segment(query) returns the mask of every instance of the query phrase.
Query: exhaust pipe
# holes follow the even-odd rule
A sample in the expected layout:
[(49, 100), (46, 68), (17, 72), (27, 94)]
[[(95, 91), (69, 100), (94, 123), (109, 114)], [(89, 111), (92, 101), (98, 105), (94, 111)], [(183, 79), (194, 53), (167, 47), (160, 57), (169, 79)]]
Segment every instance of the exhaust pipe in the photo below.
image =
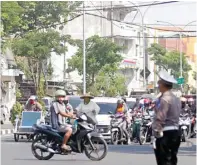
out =
[(37, 144), (33, 145), (37, 148), (47, 151), (51, 153), (55, 153), (55, 151), (54, 150), (43, 145), (35, 143)]

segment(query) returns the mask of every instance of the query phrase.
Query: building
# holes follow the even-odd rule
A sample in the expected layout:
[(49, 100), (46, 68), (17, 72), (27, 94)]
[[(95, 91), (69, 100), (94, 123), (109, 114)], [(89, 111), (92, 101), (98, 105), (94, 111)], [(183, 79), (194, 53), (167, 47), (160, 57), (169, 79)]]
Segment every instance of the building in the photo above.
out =
[[(143, 87), (143, 77), (139, 75), (143, 68), (143, 59), (142, 52), (141, 27), (137, 26), (130, 25), (120, 22), (125, 21), (125, 17), (130, 13), (136, 10), (135, 8), (123, 8), (126, 2), (114, 1), (115, 2), (103, 1), (97, 2), (85, 2), (85, 6), (86, 6), (85, 10), (87, 10), (85, 17), (85, 37), (88, 38), (94, 35), (98, 35), (104, 37), (112, 38), (113, 41), (119, 45), (126, 47), (121, 53), (124, 60), (122, 62), (120, 66), (120, 72), (125, 76), (127, 80), (126, 84), (128, 88), (128, 93), (133, 90), (138, 89)], [(62, 34), (67, 34), (71, 35), (75, 39), (83, 39), (83, 20), (82, 16), (67, 23), (65, 27), (59, 32)], [(52, 64), (54, 68), (54, 76), (53, 81), (63, 81), (63, 68), (64, 64), (63, 63), (64, 56), (57, 56), (54, 54), (52, 54)], [(82, 83), (82, 77), (78, 75), (77, 71), (75, 71), (66, 76), (66, 79), (72, 79), (73, 83)], [(77, 48), (72, 46), (68, 45), (68, 51), (66, 54), (66, 59), (69, 59), (76, 52)], [(95, 6), (99, 6), (99, 8), (103, 8), (103, 10), (95, 10)], [(147, 48), (148, 44), (147, 40), (145, 40), (145, 49)], [(146, 65), (148, 69), (148, 62)], [(113, 11), (111, 7), (111, 6), (113, 6)], [(110, 19), (113, 18), (113, 20)]]
[(191, 87), (195, 87), (196, 89), (196, 82), (193, 78), (193, 72), (196, 71), (197, 65), (196, 67), (197, 57), (197, 38), (195, 37), (188, 37), (188, 35), (191, 36), (195, 36), (196, 34), (196, 32), (189, 33), (182, 33), (182, 37), (183, 36), (181, 41), (180, 43), (180, 34), (181, 33), (177, 32), (175, 27), (171, 27), (165, 28), (161, 27), (161, 29), (166, 29), (175, 31), (175, 32), (161, 32), (160, 30), (159, 35), (162, 36), (167, 36), (171, 37), (173, 36), (175, 38), (159, 38), (158, 43), (168, 50), (171, 51), (175, 50), (179, 52), (181, 47), (181, 43), (182, 43), (182, 51), (185, 55), (187, 58), (188, 62), (191, 66), (192, 70), (188, 73), (189, 77), (188, 78), (188, 85)]
[(22, 79), (23, 72), (19, 71), (21, 70), (16, 69), (16, 66), (12, 52), (8, 49), (7, 48), (3, 56), (1, 53), (0, 58), (0, 81), (1, 79), (0, 88), (0, 104), (3, 104), (7, 106), (9, 110), (11, 109), (16, 100), (16, 81)]

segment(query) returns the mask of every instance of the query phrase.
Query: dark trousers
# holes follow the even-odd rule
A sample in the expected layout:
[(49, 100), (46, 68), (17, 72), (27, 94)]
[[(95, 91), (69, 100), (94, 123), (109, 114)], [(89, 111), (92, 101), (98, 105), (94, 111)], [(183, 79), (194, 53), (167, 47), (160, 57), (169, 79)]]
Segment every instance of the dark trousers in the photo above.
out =
[(156, 139), (156, 149), (154, 150), (156, 158), (157, 164), (158, 165), (177, 165), (177, 155), (180, 144), (181, 136), (180, 131), (176, 130), (172, 130), (168, 131), (164, 131), (164, 136), (161, 138)]

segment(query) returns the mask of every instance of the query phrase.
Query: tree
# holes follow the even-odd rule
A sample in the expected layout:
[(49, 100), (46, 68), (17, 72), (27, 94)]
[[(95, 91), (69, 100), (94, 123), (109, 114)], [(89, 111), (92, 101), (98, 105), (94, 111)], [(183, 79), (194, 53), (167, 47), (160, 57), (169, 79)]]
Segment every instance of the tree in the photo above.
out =
[[(125, 81), (126, 81), (124, 77), (116, 71), (118, 71), (118, 69), (117, 65), (111, 66), (113, 65), (107, 64), (99, 71), (99, 72), (96, 78), (95, 84), (91, 87), (90, 86), (90, 91), (95, 95), (99, 95), (103, 94), (108, 97), (111, 97), (119, 95), (124, 95), (127, 89), (126, 88)], [(101, 92), (104, 91), (104, 93)]]
[[(96, 35), (91, 37), (86, 40), (86, 66), (88, 66), (86, 69), (87, 79), (87, 83), (88, 85), (92, 85), (94, 84), (96, 75), (97, 75), (101, 68), (107, 64), (110, 64), (110, 66), (116, 65), (118, 63), (123, 59), (119, 53), (119, 52), (122, 48), (109, 40), (109, 39), (104, 38), (100, 38), (100, 37)], [(74, 56), (68, 61), (69, 63), (69, 67), (70, 67), (74, 70), (76, 68), (81, 76), (83, 73), (83, 46), (82, 41), (77, 41), (78, 50)]]
[[(156, 65), (161, 66), (165, 69), (167, 70), (169, 69), (171, 70), (171, 74), (176, 78), (180, 77), (180, 53), (176, 51), (167, 51), (159, 45), (157, 44), (152, 44), (150, 48), (148, 48), (148, 53), (151, 55), (153, 55), (152, 60), (154, 60)], [(191, 69), (191, 67), (188, 63), (186, 58), (184, 54), (182, 54), (182, 60), (183, 72), (183, 76), (185, 79), (186, 82), (188, 78), (188, 73)]]
[(12, 48), (16, 56), (25, 57), (27, 58), (28, 66), (31, 79), (34, 81), (36, 89), (39, 89), (40, 79), (41, 81), (41, 75), (45, 73), (43, 71), (45, 66), (43, 65), (46, 60), (51, 57), (51, 52), (55, 52), (59, 55), (66, 51), (66, 47), (64, 47), (60, 46), (60, 42), (63, 40), (65, 41), (67, 37), (67, 41), (71, 40), (69, 36), (62, 36), (57, 32), (52, 30), (47, 30), (49, 31), (41, 32), (30, 32), (26, 34), (23, 38), (16, 38), (13, 43)]
[(82, 2), (64, 1), (26, 1), (8, 2), (4, 1), (0, 4), (2, 4), (1, 9), (2, 13), (1, 16), (1, 22), (2, 20), (4, 34), (9, 35), (13, 34), (16, 35), (24, 35), (24, 33), (31, 31), (44, 29), (51, 28), (55, 28), (60, 24), (65, 24), (68, 18), (68, 16), (74, 16), (76, 15), (75, 10)]
[(195, 71), (194, 70), (193, 75), (194, 80), (197, 80), (197, 72)]

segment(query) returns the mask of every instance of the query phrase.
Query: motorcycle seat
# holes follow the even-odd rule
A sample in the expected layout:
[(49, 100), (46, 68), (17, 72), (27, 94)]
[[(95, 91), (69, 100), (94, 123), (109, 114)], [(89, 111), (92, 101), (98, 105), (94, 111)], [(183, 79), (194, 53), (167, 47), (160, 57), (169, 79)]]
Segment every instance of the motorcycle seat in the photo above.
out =
[(59, 131), (55, 129), (53, 129), (51, 125), (37, 125), (37, 128), (42, 129), (49, 130), (54, 132), (58, 132), (59, 134)]

